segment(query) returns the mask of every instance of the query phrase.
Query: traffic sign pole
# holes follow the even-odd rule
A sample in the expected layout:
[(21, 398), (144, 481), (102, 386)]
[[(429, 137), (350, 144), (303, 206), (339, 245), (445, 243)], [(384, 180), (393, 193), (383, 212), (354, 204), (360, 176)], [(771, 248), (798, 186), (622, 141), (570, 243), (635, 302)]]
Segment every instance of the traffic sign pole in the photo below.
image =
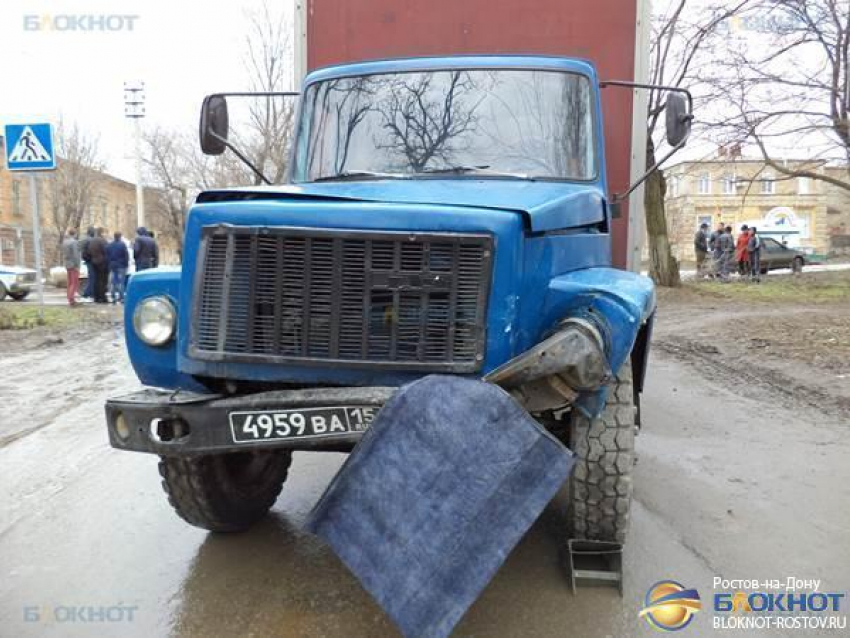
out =
[(36, 171), (47, 171), (56, 169), (57, 160), (55, 155), (52, 125), (48, 123), (5, 124), (6, 168), (10, 171), (29, 171), (29, 182), (32, 218), (32, 237), (34, 246), (36, 278), (39, 303), (39, 318), (43, 323), (44, 315), (44, 289), (42, 277), (42, 253), (39, 210), (38, 205), (38, 185)]
[(42, 255), (39, 211), (36, 173), (30, 172), (29, 177), (32, 217), (32, 235), (34, 244), (37, 286), (39, 302), (39, 319), (43, 322), (44, 316), (44, 294), (42, 276)]

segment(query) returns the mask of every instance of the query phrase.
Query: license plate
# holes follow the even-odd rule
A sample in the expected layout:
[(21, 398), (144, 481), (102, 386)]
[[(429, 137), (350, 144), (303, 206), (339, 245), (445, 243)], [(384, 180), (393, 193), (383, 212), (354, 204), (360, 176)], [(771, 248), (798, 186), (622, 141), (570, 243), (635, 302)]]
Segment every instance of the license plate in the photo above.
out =
[(281, 439), (300, 439), (335, 436), (366, 431), (380, 408), (373, 406), (342, 406), (340, 407), (324, 407), (282, 410), (250, 411), (231, 412), (229, 416), (232, 436), (235, 443), (245, 443)]

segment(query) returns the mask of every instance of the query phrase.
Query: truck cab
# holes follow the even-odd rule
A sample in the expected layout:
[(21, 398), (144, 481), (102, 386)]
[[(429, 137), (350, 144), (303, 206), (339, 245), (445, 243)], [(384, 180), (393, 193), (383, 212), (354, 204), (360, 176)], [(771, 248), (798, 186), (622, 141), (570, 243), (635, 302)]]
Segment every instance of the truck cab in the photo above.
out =
[[(633, 447), (655, 306), (654, 286), (648, 278), (611, 267), (611, 228), (615, 207), (607, 182), (599, 79), (591, 63), (567, 57), (510, 55), (413, 58), (346, 64), (317, 70), (305, 78), (286, 183), (201, 192), (186, 224), (183, 268), (143, 271), (132, 278), (126, 301), (126, 339), (132, 364), (145, 390), (107, 402), (109, 442), (118, 449), (156, 453), (171, 502), (186, 521), (213, 531), (241, 531), (266, 513), (284, 484), (293, 451), (353, 449), (382, 405), (399, 386), (430, 374), (462, 375), (499, 384), (580, 458), (571, 482), (571, 537), (623, 542), (628, 523)], [(226, 95), (213, 95), (204, 102), (200, 141), (206, 153), (220, 153), (229, 148)]]

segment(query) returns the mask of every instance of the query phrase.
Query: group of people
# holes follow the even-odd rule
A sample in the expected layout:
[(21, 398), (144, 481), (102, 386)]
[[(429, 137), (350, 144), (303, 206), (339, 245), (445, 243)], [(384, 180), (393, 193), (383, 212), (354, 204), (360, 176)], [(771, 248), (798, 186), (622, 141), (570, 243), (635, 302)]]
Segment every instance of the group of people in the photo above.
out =
[[(92, 300), (96, 303), (109, 303), (108, 291), (111, 297), (111, 303), (123, 303), (126, 286), (129, 277), (130, 261), (130, 250), (121, 233), (116, 231), (111, 242), (106, 241), (104, 228), (88, 227), (86, 237), (79, 239), (77, 229), (70, 229), (62, 245), (62, 254), (67, 275), (67, 298), (70, 306), (77, 305), (81, 264), (86, 264), (88, 275), (85, 289), (80, 296)], [(159, 266), (159, 253), (158, 246), (152, 232), (141, 226), (132, 245), (133, 258), (136, 272)]]
[(737, 239), (732, 236), (732, 226), (721, 224), (709, 235), (707, 223), (703, 223), (695, 234), (694, 243), (698, 278), (709, 277), (725, 282), (730, 281), (730, 271), (737, 265), (738, 274), (743, 278), (748, 277), (755, 282), (760, 282), (761, 266), (760, 262), (762, 243), (756, 227), (742, 226)]

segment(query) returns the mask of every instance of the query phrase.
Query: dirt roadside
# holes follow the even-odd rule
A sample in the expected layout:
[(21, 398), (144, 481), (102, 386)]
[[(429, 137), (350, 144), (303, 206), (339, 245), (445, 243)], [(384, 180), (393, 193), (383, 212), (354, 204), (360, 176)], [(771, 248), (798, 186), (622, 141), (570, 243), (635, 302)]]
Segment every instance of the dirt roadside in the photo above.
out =
[(123, 320), (123, 306), (119, 305), (83, 303), (73, 308), (48, 306), (44, 310), (44, 325), (38, 325), (38, 308), (33, 304), (21, 304), (5, 303), (0, 306), (0, 355), (5, 357), (64, 344), (83, 343), (92, 336), (119, 326)]
[(850, 272), (840, 272), (767, 277), (761, 284), (737, 281), (729, 284), (694, 282), (677, 289), (659, 289), (658, 317), (652, 347), (696, 367), (704, 376), (735, 388), (741, 396), (758, 396), (776, 401), (791, 409), (815, 409), (828, 416), (846, 420), (850, 414)]
[[(123, 341), (122, 307), (91, 305), (63, 309), (45, 315), (49, 323), (26, 329), (0, 329), (0, 449), (55, 422), (60, 416), (73, 407), (89, 400), (93, 392), (101, 388), (125, 386), (133, 380)], [(15, 312), (29, 311), (34, 309), (15, 308)]]

